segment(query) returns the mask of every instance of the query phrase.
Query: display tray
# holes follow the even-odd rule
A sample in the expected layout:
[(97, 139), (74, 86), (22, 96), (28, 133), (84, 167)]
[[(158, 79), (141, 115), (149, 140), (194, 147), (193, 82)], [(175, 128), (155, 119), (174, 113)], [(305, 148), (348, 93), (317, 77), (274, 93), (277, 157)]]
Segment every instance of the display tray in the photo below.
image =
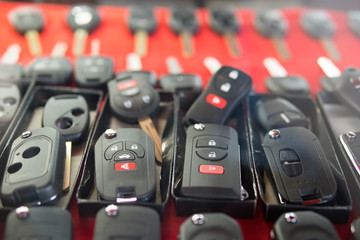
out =
[(232, 127), (238, 132), (238, 141), (240, 148), (241, 170), (241, 182), (243, 187), (248, 193), (249, 197), (244, 200), (231, 200), (205, 199), (185, 197), (181, 195), (181, 190), (182, 174), (184, 162), (186, 137), (185, 129), (181, 123), (181, 119), (178, 120), (179, 126), (177, 127), (178, 133), (177, 143), (178, 153), (173, 166), (172, 193), (174, 199), (176, 212), (176, 216), (189, 216), (192, 214), (203, 212), (223, 212), (233, 217), (242, 218), (254, 218), (257, 198), (255, 180), (251, 158), (248, 128), (246, 122), (246, 109), (244, 105), (240, 104), (235, 112), (225, 124)]
[[(132, 204), (150, 207), (156, 210), (160, 216), (163, 216), (170, 192), (170, 187), (171, 167), (173, 160), (176, 155), (177, 148), (175, 143), (177, 122), (179, 111), (179, 100), (171, 92), (163, 91), (159, 91), (160, 99), (160, 109), (153, 118), (154, 125), (160, 136), (162, 141), (162, 164), (156, 166), (156, 190), (155, 197), (150, 201), (146, 202), (120, 203), (123, 204)], [(116, 204), (115, 202), (107, 201), (100, 198), (95, 186), (94, 177), (95, 173), (94, 168), (95, 161), (94, 156), (94, 147), (97, 140), (107, 129), (132, 128), (140, 128), (138, 124), (130, 124), (120, 121), (112, 114), (108, 98), (106, 97), (104, 101), (104, 105), (95, 128), (93, 136), (90, 142), (90, 148), (86, 155), (86, 162), (84, 167), (80, 184), (76, 195), (80, 217), (95, 217), (98, 210), (110, 204)]]
[[(93, 130), (100, 107), (103, 96), (103, 92), (94, 90), (80, 89), (65, 87), (57, 87), (35, 86), (29, 95), (21, 108), (21, 112), (16, 115), (16, 122), (9, 127), (9, 131), (12, 130), (9, 134), (9, 140), (5, 146), (3, 153), (0, 159), (0, 179), (4, 178), (3, 177), (8, 157), (10, 153), (11, 145), (12, 141), (22, 134), (25, 131), (37, 129), (42, 127), (42, 115), (44, 106), (46, 102), (50, 97), (62, 94), (75, 94), (83, 96), (88, 104), (90, 119), (89, 127), (82, 141), (81, 142), (72, 144), (70, 180), (70, 185), (68, 190), (64, 192), (61, 198), (55, 204), (55, 206), (65, 209), (68, 207), (79, 177), (80, 171), (83, 164), (84, 158)], [(7, 215), (13, 208), (1, 205), (0, 203), (0, 220), (5, 221)]]
[(337, 186), (337, 190), (335, 198), (330, 205), (301, 205), (286, 203), (288, 204), (280, 204), (273, 187), (271, 173), (268, 171), (269, 167), (262, 146), (262, 142), (264, 133), (257, 124), (253, 112), (257, 100), (276, 97), (274, 95), (264, 94), (256, 94), (249, 97), (248, 106), (248, 120), (252, 155), (255, 168), (256, 179), (258, 187), (259, 195), (263, 204), (264, 215), (265, 221), (275, 221), (282, 213), (291, 211), (310, 210), (314, 211), (328, 218), (335, 224), (345, 224), (348, 222), (352, 208), (352, 204), (349, 190), (335, 150), (326, 127), (324, 120), (314, 102), (311, 98), (303, 97), (283, 97), (292, 103), (304, 113), (309, 122), (309, 128), (318, 138), (333, 171)]
[(330, 136), (338, 156), (339, 156), (339, 161), (343, 170), (350, 189), (352, 200), (354, 203), (355, 210), (359, 213), (360, 211), (360, 176), (354, 166), (353, 163), (342, 146), (339, 137), (340, 135), (351, 131), (354, 132), (360, 132), (360, 118), (357, 114), (350, 110), (345, 106), (341, 104), (333, 94), (324, 91), (320, 91), (317, 95), (317, 99), (316, 99), (330, 134)]

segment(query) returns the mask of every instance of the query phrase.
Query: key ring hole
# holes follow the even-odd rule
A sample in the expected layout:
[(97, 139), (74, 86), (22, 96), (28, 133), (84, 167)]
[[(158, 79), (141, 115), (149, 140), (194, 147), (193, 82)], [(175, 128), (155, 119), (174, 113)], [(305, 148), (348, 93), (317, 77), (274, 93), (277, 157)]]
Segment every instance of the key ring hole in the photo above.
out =
[(84, 114), (84, 110), (80, 108), (75, 108), (73, 109), (72, 110), (72, 115), (75, 115), (73, 116), (78, 117)]
[(71, 119), (67, 117), (63, 117), (58, 119), (57, 118), (56, 123), (55, 121), (57, 127), (61, 129), (66, 129), (70, 128), (73, 124), (73, 123), (72, 119)]
[(7, 97), (3, 99), (3, 101), (6, 106), (10, 106), (15, 104), (17, 100), (15, 99), (17, 98), (11, 97)]
[(32, 158), (39, 154), (40, 150), (40, 148), (38, 147), (31, 147), (27, 149), (23, 152), (22, 157), (26, 159)]
[(13, 174), (19, 171), (22, 167), (22, 163), (18, 162), (18, 163), (13, 164), (9, 166), (7, 170), (9, 174)]

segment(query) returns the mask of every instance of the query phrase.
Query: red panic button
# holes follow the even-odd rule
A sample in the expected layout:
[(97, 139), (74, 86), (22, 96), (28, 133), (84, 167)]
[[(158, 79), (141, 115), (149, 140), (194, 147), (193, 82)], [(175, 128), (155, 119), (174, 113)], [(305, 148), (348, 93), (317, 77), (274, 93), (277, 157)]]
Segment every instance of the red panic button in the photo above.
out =
[(115, 166), (115, 171), (126, 171), (135, 170), (136, 168), (136, 163), (134, 162), (127, 162), (125, 163), (116, 163)]
[(200, 165), (199, 172), (203, 174), (216, 174), (220, 175), (224, 174), (224, 168), (222, 166), (214, 165)]
[(206, 98), (206, 102), (220, 109), (226, 108), (225, 107), (227, 103), (228, 102), (224, 99), (214, 94), (208, 94)]
[(124, 81), (117, 84), (117, 87), (119, 91), (120, 91), (134, 87), (138, 86), (138, 82), (135, 80), (126, 80), (128, 81)]

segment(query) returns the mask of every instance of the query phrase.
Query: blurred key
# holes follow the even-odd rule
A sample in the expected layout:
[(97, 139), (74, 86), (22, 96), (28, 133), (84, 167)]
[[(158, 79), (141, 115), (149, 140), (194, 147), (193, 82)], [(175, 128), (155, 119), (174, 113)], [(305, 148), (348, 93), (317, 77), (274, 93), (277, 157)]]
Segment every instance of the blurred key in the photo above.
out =
[(23, 79), (24, 71), (24, 67), (21, 65), (17, 63), (20, 56), (21, 50), (21, 49), (20, 45), (16, 44), (11, 44), (6, 50), (1, 59), (0, 64), (0, 81), (13, 82), (18, 82)]
[(353, 10), (348, 12), (348, 24), (353, 33), (359, 37), (360, 39), (360, 10)]

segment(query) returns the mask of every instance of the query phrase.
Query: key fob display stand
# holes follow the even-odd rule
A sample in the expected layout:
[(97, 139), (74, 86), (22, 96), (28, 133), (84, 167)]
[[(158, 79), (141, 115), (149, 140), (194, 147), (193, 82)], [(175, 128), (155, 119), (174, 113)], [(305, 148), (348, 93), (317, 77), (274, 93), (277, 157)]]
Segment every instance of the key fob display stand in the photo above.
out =
[(309, 125), (308, 129), (317, 137), (323, 149), (335, 179), (337, 187), (336, 195), (332, 202), (325, 204), (306, 205), (290, 203), (280, 204), (277, 192), (274, 188), (275, 184), (272, 179), (270, 171), (270, 167), (267, 163), (266, 155), (263, 149), (263, 141), (265, 132), (257, 124), (253, 113), (256, 107), (256, 103), (260, 100), (267, 99), (276, 96), (265, 94), (257, 94), (249, 97), (248, 108), (248, 121), (250, 133), (250, 142), (252, 145), (252, 153), (255, 171), (260, 198), (264, 205), (264, 216), (266, 221), (274, 221), (283, 213), (291, 211), (310, 210), (320, 214), (328, 218), (334, 223), (347, 223), (351, 210), (351, 203), (350, 194), (338, 159), (333, 147), (325, 125), (324, 120), (318, 112), (317, 108), (314, 102), (311, 98), (297, 97), (283, 97), (293, 104), (302, 112), (309, 121)]

